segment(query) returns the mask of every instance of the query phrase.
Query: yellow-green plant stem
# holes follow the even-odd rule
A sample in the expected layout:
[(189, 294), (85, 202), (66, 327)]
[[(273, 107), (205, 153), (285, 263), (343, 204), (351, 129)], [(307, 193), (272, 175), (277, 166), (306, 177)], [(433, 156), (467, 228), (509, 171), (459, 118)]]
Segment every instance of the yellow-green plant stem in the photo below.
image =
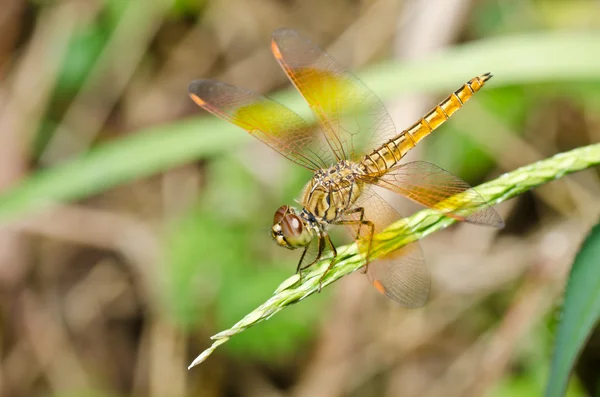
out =
[[(478, 186), (477, 190), (487, 202), (493, 205), (505, 201), (522, 193), (571, 173), (595, 166), (600, 164), (600, 143), (572, 150), (526, 166), (505, 174), (496, 179)], [(229, 340), (233, 336), (242, 332), (249, 327), (269, 318), (286, 307), (299, 301), (319, 290), (319, 280), (331, 261), (332, 257), (326, 257), (304, 272), (301, 277), (296, 274), (284, 281), (276, 290), (272, 297), (230, 328), (211, 337), (214, 341), (211, 347), (204, 351), (191, 363), (190, 368), (203, 362), (216, 348)], [(402, 221), (392, 224), (376, 237), (375, 256), (381, 256), (448, 226), (457, 221), (432, 210), (427, 209), (418, 212)], [(364, 266), (364, 257), (358, 251), (355, 244), (339, 248), (336, 263), (323, 279), (323, 288), (340, 278), (357, 270)]]

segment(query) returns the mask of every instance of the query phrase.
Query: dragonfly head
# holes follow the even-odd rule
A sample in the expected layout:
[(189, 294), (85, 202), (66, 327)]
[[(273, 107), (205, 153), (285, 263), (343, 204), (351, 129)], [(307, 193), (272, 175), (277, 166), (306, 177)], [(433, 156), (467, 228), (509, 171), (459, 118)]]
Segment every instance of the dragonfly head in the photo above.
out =
[(271, 230), (271, 235), (277, 244), (278, 244), (289, 249), (294, 249), (307, 246), (310, 242), (312, 238), (312, 230), (306, 220), (297, 214), (297, 212), (294, 208), (287, 205), (282, 205), (275, 213)]

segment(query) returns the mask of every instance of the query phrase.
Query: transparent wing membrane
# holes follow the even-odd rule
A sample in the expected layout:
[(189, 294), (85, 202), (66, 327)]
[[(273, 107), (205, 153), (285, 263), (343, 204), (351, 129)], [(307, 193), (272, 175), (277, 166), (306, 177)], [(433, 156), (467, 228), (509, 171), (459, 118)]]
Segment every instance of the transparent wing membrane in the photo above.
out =
[(357, 160), (366, 149), (372, 149), (382, 142), (396, 133), (392, 119), (381, 101), (359, 79), (339, 65), (336, 60), (309, 40), (290, 29), (279, 29), (273, 33), (272, 52), (290, 79), (306, 100), (319, 122), (331, 150), (326, 160), (334, 162), (344, 159)]
[(293, 111), (273, 100), (251, 91), (213, 80), (196, 80), (190, 84), (188, 90), (191, 98), (201, 107), (217, 116), (242, 128), (284, 156), (298, 164), (314, 171), (320, 168), (331, 165), (323, 161), (321, 154), (323, 143), (315, 133), (315, 130)]
[[(426, 302), (429, 292), (430, 280), (420, 247), (417, 242), (413, 242), (390, 254), (369, 263), (367, 269), (367, 275), (370, 281), (378, 291), (406, 307), (420, 307)], [(402, 216), (389, 204), (370, 187), (366, 187), (353, 209), (344, 218), (344, 223), (353, 238), (358, 238), (359, 249), (363, 255), (368, 256), (373, 247), (371, 243), (371, 229), (376, 235), (393, 222), (402, 221)], [(408, 232), (410, 229), (407, 224), (404, 229)], [(369, 222), (374, 226), (372, 228), (365, 222)]]
[(417, 243), (412, 243), (383, 258), (377, 260), (369, 265), (367, 272), (368, 279), (378, 291), (397, 302), (401, 305), (410, 308), (422, 307), (428, 299), (430, 287), (430, 278), (429, 273), (424, 263), (423, 256), (420, 247)]
[(483, 198), (478, 192), (467, 183), (458, 177), (433, 164), (422, 161), (414, 161), (393, 167), (383, 176), (375, 178), (371, 181), (384, 188), (400, 194), (422, 205), (439, 211), (444, 214), (465, 222), (503, 228), (504, 224), (500, 216)]

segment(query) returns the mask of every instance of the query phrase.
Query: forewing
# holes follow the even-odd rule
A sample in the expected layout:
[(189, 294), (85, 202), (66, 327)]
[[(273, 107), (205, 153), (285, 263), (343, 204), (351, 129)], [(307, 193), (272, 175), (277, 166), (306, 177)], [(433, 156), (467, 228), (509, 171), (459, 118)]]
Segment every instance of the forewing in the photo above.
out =
[(222, 82), (211, 80), (196, 80), (191, 83), (188, 89), (190, 97), (201, 107), (217, 116), (242, 128), (287, 158), (313, 171), (328, 166), (318, 155), (320, 143), (312, 128), (296, 113), (272, 99), (267, 98), (252, 91), (236, 87)]
[(396, 133), (392, 119), (381, 101), (356, 77), (341, 66), (332, 57), (309, 40), (301, 36), (295, 31), (288, 29), (279, 29), (273, 33), (272, 50), (277, 60), (308, 103), (319, 122), (331, 150), (331, 162), (347, 159), (357, 160), (365, 149), (371, 149)]
[(398, 193), (418, 203), (441, 212), (445, 215), (467, 222), (501, 228), (504, 224), (502, 218), (485, 200), (478, 192), (467, 183), (458, 177), (433, 164), (422, 161), (415, 161), (393, 167), (384, 175), (378, 178), (374, 178), (373, 182), (384, 188)]
[[(429, 294), (430, 282), (429, 274), (424, 261), (420, 245), (415, 241), (383, 257), (370, 262), (367, 269), (367, 275), (370, 281), (377, 290), (405, 307), (419, 307), (424, 305)], [(367, 187), (355, 204), (355, 208), (364, 208), (364, 219), (373, 223), (376, 234), (393, 222), (402, 222), (402, 216), (389, 204), (371, 188)], [(350, 224), (346, 226), (354, 239), (359, 234), (358, 246), (361, 252), (366, 255), (369, 249), (370, 232), (367, 227), (361, 226), (359, 233), (359, 225)], [(360, 219), (360, 211), (349, 214), (344, 218), (356, 221)], [(405, 222), (404, 233), (411, 233), (410, 227)]]

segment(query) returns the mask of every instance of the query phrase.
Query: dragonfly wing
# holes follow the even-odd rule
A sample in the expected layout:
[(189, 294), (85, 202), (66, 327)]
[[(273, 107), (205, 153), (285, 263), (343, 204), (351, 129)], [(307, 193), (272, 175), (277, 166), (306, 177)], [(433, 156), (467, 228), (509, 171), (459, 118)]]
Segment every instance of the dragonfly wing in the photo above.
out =
[[(424, 305), (429, 294), (430, 284), (429, 274), (424, 261), (420, 245), (416, 241), (406, 245), (395, 251), (369, 263), (367, 270), (367, 275), (371, 283), (377, 290), (405, 307), (419, 307)], [(362, 214), (362, 218), (374, 224), (374, 232), (379, 233), (392, 222), (403, 222), (400, 214), (370, 187), (366, 187), (354, 207), (362, 208), (362, 212), (353, 212), (348, 214), (345, 219), (355, 221), (360, 220)], [(369, 250), (369, 241), (371, 237), (370, 228), (351, 223), (346, 225), (353, 238), (358, 238), (358, 245), (361, 252), (366, 256)], [(412, 233), (410, 227), (405, 222), (405, 233)]]
[(254, 92), (214, 80), (197, 80), (190, 83), (188, 90), (192, 100), (201, 107), (215, 115), (242, 128), (290, 160), (313, 171), (317, 169), (330, 166), (319, 157), (319, 140), (312, 127), (296, 113), (279, 103)]
[(382, 176), (374, 177), (373, 182), (377, 185), (400, 194), (420, 204), (436, 210), (446, 215), (466, 222), (500, 228), (504, 226), (504, 222), (500, 216), (485, 200), (478, 192), (467, 183), (458, 177), (433, 164), (422, 161), (415, 161), (393, 167)]
[(411, 308), (415, 308), (424, 306), (429, 296), (430, 282), (430, 277), (427, 268), (424, 263), (423, 256), (420, 247), (417, 243), (412, 243), (383, 258), (375, 261), (368, 266), (367, 275), (371, 283), (378, 291), (405, 307)]
[(318, 120), (327, 140), (332, 162), (347, 159), (356, 160), (365, 148), (371, 149), (395, 134), (395, 128), (391, 117), (382, 103), (369, 88), (351, 73), (338, 64), (336, 60), (308, 39), (289, 29), (279, 29), (273, 33), (272, 48), (274, 55), (290, 79), (306, 100)]

